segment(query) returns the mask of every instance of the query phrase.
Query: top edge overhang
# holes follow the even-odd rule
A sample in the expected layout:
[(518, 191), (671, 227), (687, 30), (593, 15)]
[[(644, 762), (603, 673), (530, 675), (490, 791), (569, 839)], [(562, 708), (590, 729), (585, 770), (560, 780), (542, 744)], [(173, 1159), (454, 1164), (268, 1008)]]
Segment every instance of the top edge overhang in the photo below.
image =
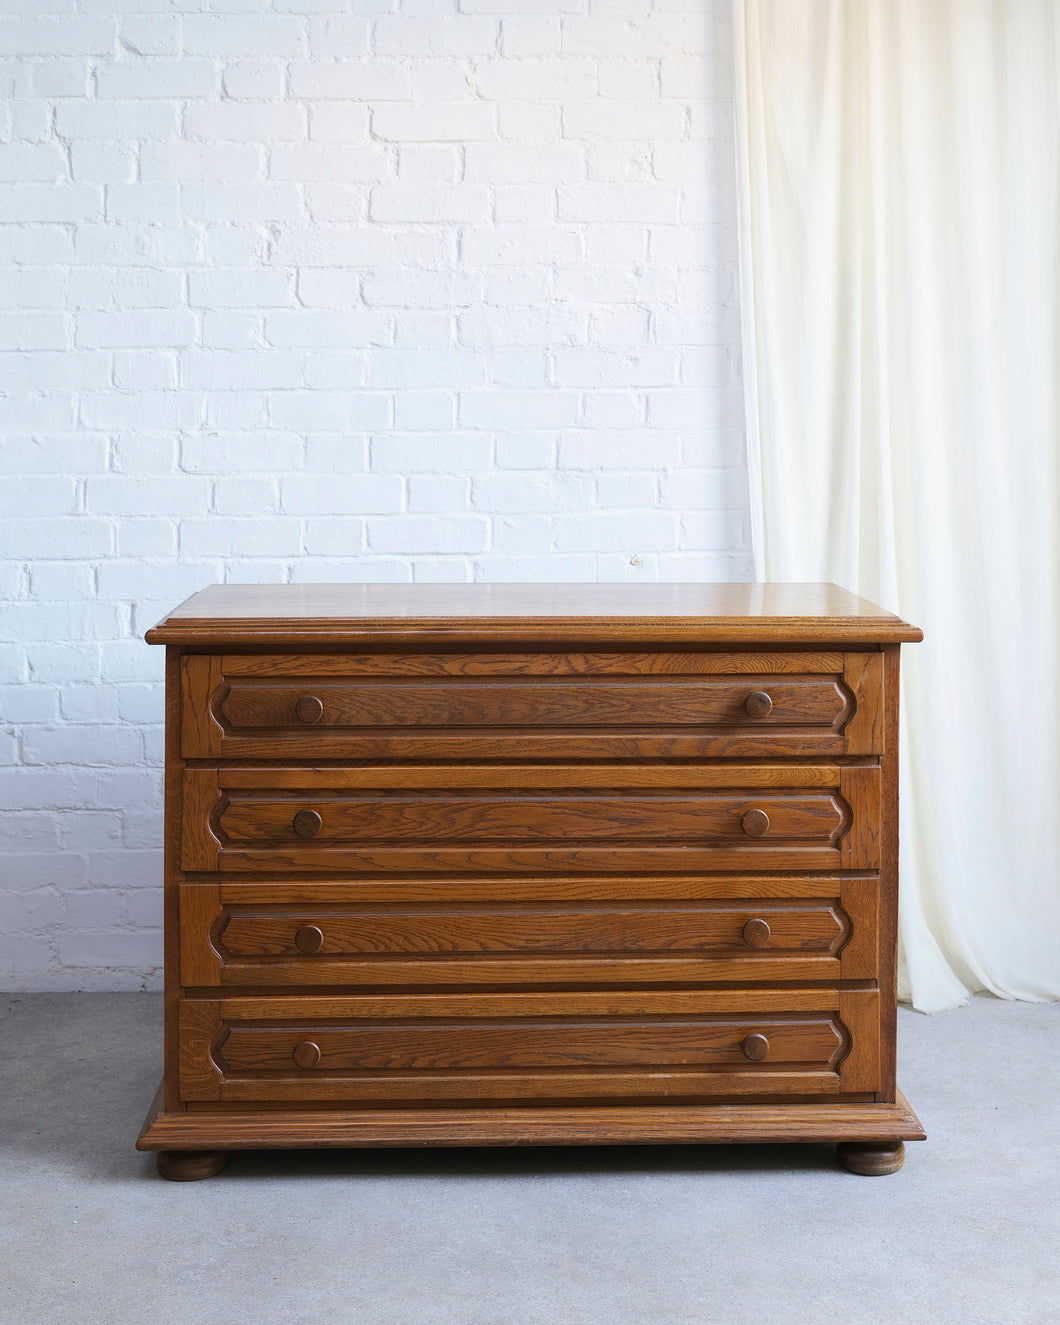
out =
[(614, 584), (437, 584), (213, 585), (190, 597), (145, 635), (148, 643), (197, 647), (286, 647), (366, 645), (527, 643), (539, 646), (577, 642), (604, 645), (658, 644), (760, 646), (787, 644), (877, 645), (920, 641), (922, 632), (899, 617), (833, 584), (740, 583)]

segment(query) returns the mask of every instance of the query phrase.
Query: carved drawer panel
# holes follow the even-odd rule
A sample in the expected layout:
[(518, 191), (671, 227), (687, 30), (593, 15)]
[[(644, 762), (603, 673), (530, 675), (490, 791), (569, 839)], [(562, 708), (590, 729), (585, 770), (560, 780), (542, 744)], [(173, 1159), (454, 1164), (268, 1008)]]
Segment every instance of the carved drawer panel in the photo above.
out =
[(616, 653), (594, 654), (275, 656), (193, 656), (183, 659), (184, 715), (182, 742), (184, 757), (310, 759), (671, 757), (870, 754), (882, 744), (882, 669), (880, 653), (817, 654)]
[(635, 872), (700, 869), (873, 869), (879, 866), (880, 771), (875, 767), (721, 764), (661, 767), (586, 766), (310, 769), (189, 769), (185, 770), (182, 867), (188, 870), (344, 870), (351, 871), (598, 870)]
[(181, 1085), (186, 1100), (428, 1105), (457, 1099), (469, 1104), (587, 1102), (618, 1098), (684, 1100), (755, 1096), (823, 1096), (876, 1090), (879, 1079), (879, 995), (872, 991), (770, 991), (463, 994), (184, 1000), (180, 1007)]
[[(440, 901), (437, 886), (316, 884), (258, 885), (182, 884), (180, 890), (181, 980), (185, 986), (407, 986), (690, 983), (730, 981), (873, 979), (877, 974), (878, 881), (873, 877), (788, 882), (794, 897), (740, 895), (754, 891), (744, 879), (731, 877), (697, 881), (631, 880), (620, 890), (630, 896), (594, 899), (564, 894), (592, 891), (592, 879), (562, 888), (544, 881), (492, 882), (487, 889), (448, 884)], [(712, 896), (681, 897), (682, 884)], [(606, 897), (606, 880), (596, 880), (596, 891)]]

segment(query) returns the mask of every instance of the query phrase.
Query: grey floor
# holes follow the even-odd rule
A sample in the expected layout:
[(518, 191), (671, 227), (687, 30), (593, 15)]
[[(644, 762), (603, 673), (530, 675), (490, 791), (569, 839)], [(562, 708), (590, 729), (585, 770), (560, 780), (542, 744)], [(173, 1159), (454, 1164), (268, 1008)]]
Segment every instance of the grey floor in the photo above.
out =
[(158, 1077), (160, 1002), (155, 995), (0, 995), (0, 1325), (201, 1325), (290, 1325), (356, 1322), (371, 1325), (627, 1325), (859, 1324), (1059, 1325), (1060, 1316), (1060, 1007), (976, 999), (968, 1009), (930, 1017), (900, 1014), (900, 1081), (930, 1132), (897, 1175), (867, 1180), (837, 1170), (831, 1147), (649, 1147), (500, 1150), (266, 1152), (235, 1154), (223, 1174), (201, 1183), (166, 1184), (132, 1144)]

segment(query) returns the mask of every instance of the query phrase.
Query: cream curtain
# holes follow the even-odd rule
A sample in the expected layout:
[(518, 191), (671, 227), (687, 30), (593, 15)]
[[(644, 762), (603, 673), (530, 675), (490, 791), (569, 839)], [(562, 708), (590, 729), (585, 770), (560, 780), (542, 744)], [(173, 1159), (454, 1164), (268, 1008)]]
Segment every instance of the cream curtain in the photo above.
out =
[(834, 580), (894, 609), (925, 629), (925, 644), (904, 649), (902, 829), (901, 993), (924, 1011), (956, 1006), (974, 989), (1028, 999), (1060, 997), (1060, 361), (1060, 3), (1042, 0), (734, 0), (741, 283), (753, 530), (758, 579)]

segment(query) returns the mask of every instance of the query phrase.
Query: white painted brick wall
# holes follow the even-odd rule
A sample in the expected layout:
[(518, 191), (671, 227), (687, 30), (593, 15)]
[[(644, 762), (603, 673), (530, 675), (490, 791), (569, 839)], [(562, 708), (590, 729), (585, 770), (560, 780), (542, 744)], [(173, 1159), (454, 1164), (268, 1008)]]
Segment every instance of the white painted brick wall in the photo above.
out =
[(159, 983), (162, 655), (141, 642), (142, 631), (174, 603), (210, 581), (725, 579), (750, 575), (738, 344), (729, 0), (0, 0), (0, 383), (3, 636), (0, 645), (0, 988), (132, 988)]

